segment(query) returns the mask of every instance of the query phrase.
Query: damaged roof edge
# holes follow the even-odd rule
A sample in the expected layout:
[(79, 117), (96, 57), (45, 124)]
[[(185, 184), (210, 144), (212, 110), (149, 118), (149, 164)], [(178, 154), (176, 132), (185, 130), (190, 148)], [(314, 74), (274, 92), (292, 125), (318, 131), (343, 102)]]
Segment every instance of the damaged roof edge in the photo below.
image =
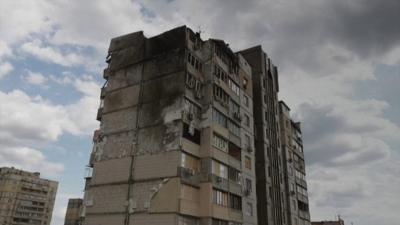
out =
[(139, 38), (144, 39), (149, 39), (158, 37), (163, 35), (167, 33), (182, 29), (191, 29), (184, 25), (183, 26), (177, 27), (157, 35), (151, 36), (153, 37), (148, 38), (145, 36), (143, 31), (139, 31), (127, 34), (113, 38), (111, 40), (110, 46), (108, 52), (112, 52), (115, 51), (120, 50), (127, 47), (134, 41)]

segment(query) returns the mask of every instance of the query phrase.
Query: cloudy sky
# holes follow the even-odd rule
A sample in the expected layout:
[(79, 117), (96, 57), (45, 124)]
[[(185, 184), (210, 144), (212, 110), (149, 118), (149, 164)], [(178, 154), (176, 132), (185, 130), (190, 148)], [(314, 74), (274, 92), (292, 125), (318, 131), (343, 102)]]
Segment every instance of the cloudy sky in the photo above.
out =
[(398, 225), (400, 220), (400, 39), (400, 0), (252, 0), (244, 1), (222, 0), (199, 1), (189, 0), (150, 1), (108, 0), (89, 1), (53, 0), (0, 0), (0, 166), (10, 166), (42, 172), (45, 177), (59, 180), (60, 184), (52, 225), (62, 225), (67, 198), (82, 196), (84, 170), (91, 148), (91, 134), (98, 126), (95, 116), (99, 103), (99, 89), (103, 83), (102, 71), (110, 38), (142, 29), (148, 37), (185, 23), (195, 30), (201, 30), (203, 39), (212, 37), (226, 40), (235, 51), (260, 43), (279, 68), (280, 76), (280, 97), (291, 106), (293, 117), (302, 121), (306, 153), (311, 215), (314, 220), (331, 219), (339, 213), (349, 225), (351, 221), (356, 225)]

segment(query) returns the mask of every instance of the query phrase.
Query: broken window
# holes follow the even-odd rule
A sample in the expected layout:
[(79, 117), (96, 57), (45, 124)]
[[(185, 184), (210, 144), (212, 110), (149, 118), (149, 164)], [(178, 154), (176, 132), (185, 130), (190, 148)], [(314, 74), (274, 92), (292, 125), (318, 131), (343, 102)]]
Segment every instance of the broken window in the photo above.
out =
[(200, 144), (201, 139), (200, 130), (193, 127), (186, 123), (183, 123), (183, 134), (182, 136), (187, 139), (197, 144)]
[(193, 53), (188, 52), (188, 56), (187, 58), (188, 62), (192, 67), (201, 72), (202, 72), (202, 66), (203, 66), (200, 60), (201, 59), (199, 59), (192, 54)]
[(228, 154), (239, 161), (241, 161), (241, 151), (240, 147), (239, 147), (231, 142), (229, 142), (229, 150)]
[(216, 77), (221, 80), (227, 84), (228, 84), (228, 75), (222, 68), (217, 65), (214, 65), (214, 73), (215, 77)]
[(184, 100), (184, 109), (188, 118), (187, 119), (191, 120), (195, 118), (199, 118), (200, 116), (201, 109), (200, 106), (199, 106), (188, 99), (186, 97)]

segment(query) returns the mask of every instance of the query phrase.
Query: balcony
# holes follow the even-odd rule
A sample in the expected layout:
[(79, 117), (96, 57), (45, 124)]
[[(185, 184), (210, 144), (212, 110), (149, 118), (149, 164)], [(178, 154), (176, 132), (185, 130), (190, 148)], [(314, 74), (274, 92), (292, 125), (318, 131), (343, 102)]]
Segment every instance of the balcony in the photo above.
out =
[(229, 190), (229, 180), (218, 176), (213, 174), (209, 174), (209, 182), (210, 180), (213, 184), (213, 186), (217, 188), (222, 190), (227, 191)]
[(103, 112), (103, 107), (99, 108), (98, 110), (96, 119), (99, 121), (101, 121), (102, 116)]
[(93, 172), (93, 168), (91, 167), (86, 167), (85, 170), (85, 179), (89, 179), (92, 178)]
[(307, 184), (306, 181), (297, 177), (295, 179), (296, 183), (301, 185), (302, 187), (307, 188)]
[(102, 87), (101, 89), (100, 98), (103, 99), (105, 98), (106, 94), (106, 92), (105, 87)]
[(190, 185), (198, 187), (200, 183), (200, 174), (195, 171), (195, 170), (188, 168), (182, 167), (178, 167), (178, 175), (181, 179), (182, 182), (187, 184)]

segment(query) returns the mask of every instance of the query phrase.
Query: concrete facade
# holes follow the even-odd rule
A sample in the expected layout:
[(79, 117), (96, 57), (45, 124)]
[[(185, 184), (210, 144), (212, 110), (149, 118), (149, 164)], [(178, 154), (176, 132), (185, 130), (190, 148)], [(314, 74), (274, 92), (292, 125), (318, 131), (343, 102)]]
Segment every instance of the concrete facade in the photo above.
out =
[(255, 143), (257, 190), (257, 202), (258, 224), (263, 225), (282, 225), (288, 223), (286, 215), (285, 194), (285, 186), (283, 181), (284, 175), (279, 133), (278, 96), (279, 87), (278, 82), (278, 73), (277, 68), (259, 45), (240, 52), (249, 63), (252, 69), (252, 74), (254, 111)]
[(101, 102), (97, 117), (101, 123), (93, 138), (93, 150), (90, 157), (83, 204), (84, 225), (126, 225), (130, 224), (197, 225), (282, 225), (289, 224), (282, 148), (280, 139), (279, 107), (277, 94), (279, 90), (277, 69), (259, 46), (234, 53), (224, 41), (216, 39), (202, 40), (199, 34), (186, 27), (182, 26), (150, 38), (145, 37), (141, 31), (112, 39), (107, 58), (108, 67), (104, 71), (105, 83), (101, 92)]
[(40, 225), (49, 225), (51, 221), (53, 208), (58, 185), (58, 182), (53, 181), (41, 178), (39, 173), (33, 173), (12, 168), (2, 167), (0, 170), (0, 224), (15, 225), (35, 224)]
[(64, 225), (81, 225), (82, 223), (83, 217), (82, 212), (83, 214), (83, 199), (78, 199), (69, 199), (65, 217), (65, 221)]
[(291, 118), (290, 113), (290, 109), (283, 101), (279, 101), (279, 109), (281, 133), (280, 132), (283, 157), (283, 161), (285, 173), (286, 196), (287, 214), (291, 225), (310, 225), (310, 217), (308, 195), (305, 166), (304, 154), (300, 122), (294, 122)]

